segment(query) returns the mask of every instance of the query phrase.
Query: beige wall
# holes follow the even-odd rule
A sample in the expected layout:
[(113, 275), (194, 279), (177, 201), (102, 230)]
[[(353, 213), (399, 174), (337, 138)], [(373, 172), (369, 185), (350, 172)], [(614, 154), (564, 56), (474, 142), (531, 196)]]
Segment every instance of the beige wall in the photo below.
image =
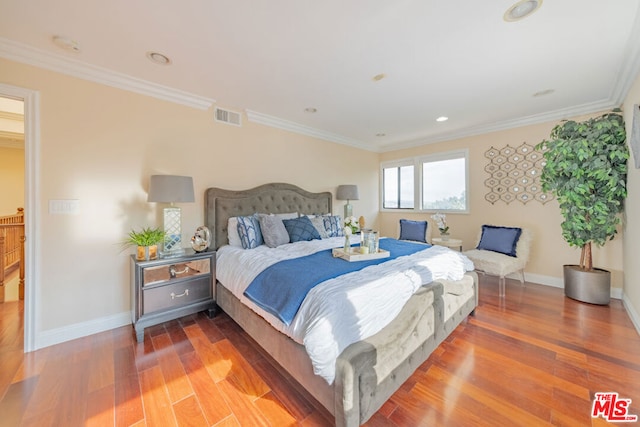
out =
[(2, 195), (0, 198), (0, 216), (11, 215), (15, 214), (18, 207), (24, 207), (24, 149), (0, 147), (0, 188)]
[[(640, 169), (635, 169), (633, 153), (629, 162), (628, 179), (628, 198), (625, 204), (624, 262), (625, 277), (624, 282), (624, 302), (635, 323), (636, 328), (640, 330), (640, 264), (637, 257), (640, 252)], [(634, 104), (640, 104), (640, 76), (638, 76), (623, 105), (628, 137), (630, 141), (632, 121), (632, 109)]]
[[(533, 231), (534, 236), (530, 260), (526, 268), (527, 279), (534, 282), (562, 286), (562, 264), (578, 264), (580, 251), (569, 247), (562, 237), (560, 225), (562, 221), (558, 203), (554, 200), (543, 205), (535, 200), (526, 204), (516, 201), (509, 204), (499, 201), (492, 205), (483, 198), (489, 189), (483, 182), (490, 176), (483, 170), (487, 163), (484, 153), (491, 147), (500, 148), (508, 145), (515, 148), (525, 142), (533, 146), (547, 137), (556, 122), (550, 122), (429, 145), (386, 153), (381, 156), (382, 160), (398, 159), (465, 148), (469, 150), (470, 184), (470, 214), (447, 214), (447, 222), (451, 229), (452, 237), (461, 238), (464, 242), (464, 249), (469, 249), (475, 246), (478, 232), (482, 224), (490, 224), (527, 227)], [(612, 287), (623, 288), (622, 240), (619, 234), (616, 239), (607, 243), (603, 248), (594, 248), (594, 265), (612, 271)], [(398, 220), (401, 216), (414, 219), (430, 219), (428, 214), (382, 213), (380, 220), (383, 234), (396, 233)]]
[[(146, 202), (146, 190), (151, 173), (193, 175), (196, 193), (196, 203), (182, 205), (184, 238), (188, 238), (204, 221), (204, 189), (213, 186), (234, 189), (244, 189), (268, 182), (290, 182), (310, 191), (334, 191), (340, 183), (358, 183), (361, 199), (353, 203), (355, 212), (373, 222), (377, 215), (377, 154), (251, 123), (245, 120), (240, 128), (214, 122), (212, 111), (202, 111), (9, 61), (0, 60), (0, 82), (39, 91), (40, 95), (41, 137), (39, 191), (40, 240), (26, 242), (37, 245), (41, 256), (36, 330), (40, 332), (119, 315), (130, 311), (129, 280), (129, 251), (121, 252), (119, 243), (132, 227), (162, 224), (158, 214), (161, 207)], [(79, 199), (81, 212), (77, 215), (49, 215), (48, 202), (52, 199)], [(342, 213), (342, 202), (334, 201), (334, 212)]]

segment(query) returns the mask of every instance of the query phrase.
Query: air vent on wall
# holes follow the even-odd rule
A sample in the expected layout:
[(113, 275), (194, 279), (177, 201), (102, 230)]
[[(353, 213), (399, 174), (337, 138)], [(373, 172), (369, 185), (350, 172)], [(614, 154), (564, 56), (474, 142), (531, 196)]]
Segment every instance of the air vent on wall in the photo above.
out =
[(215, 107), (214, 112), (215, 121), (224, 123), (236, 126), (241, 126), (241, 115), (240, 113)]

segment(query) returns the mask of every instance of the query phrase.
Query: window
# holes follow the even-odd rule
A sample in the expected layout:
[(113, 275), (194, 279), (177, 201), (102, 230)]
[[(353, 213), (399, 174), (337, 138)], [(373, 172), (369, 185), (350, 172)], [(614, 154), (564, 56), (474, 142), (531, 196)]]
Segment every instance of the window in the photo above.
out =
[(408, 209), (426, 211), (459, 212), (468, 212), (468, 150), (458, 150), (449, 152), (397, 161), (386, 162), (381, 165), (382, 185), (382, 209)]
[(388, 209), (413, 209), (415, 196), (414, 185), (414, 164), (383, 168), (383, 208)]

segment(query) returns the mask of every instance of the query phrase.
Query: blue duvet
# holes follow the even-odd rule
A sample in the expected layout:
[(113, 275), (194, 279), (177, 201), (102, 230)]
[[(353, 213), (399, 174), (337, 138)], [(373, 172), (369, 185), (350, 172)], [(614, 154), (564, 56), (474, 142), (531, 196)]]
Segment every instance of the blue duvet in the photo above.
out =
[(379, 241), (380, 248), (390, 252), (390, 256), (385, 258), (354, 262), (348, 262), (342, 259), (332, 257), (332, 250), (324, 250), (307, 256), (281, 261), (272, 265), (260, 273), (245, 290), (244, 295), (263, 309), (277, 317), (286, 325), (290, 324), (307, 294), (313, 287), (327, 280), (402, 256), (409, 255), (430, 247), (429, 245), (386, 238)]

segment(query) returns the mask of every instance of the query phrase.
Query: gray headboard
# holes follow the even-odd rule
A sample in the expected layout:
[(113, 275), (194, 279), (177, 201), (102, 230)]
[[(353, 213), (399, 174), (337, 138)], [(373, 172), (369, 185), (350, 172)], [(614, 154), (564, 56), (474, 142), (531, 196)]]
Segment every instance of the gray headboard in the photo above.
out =
[(297, 212), (303, 214), (321, 214), (332, 213), (332, 192), (311, 193), (291, 184), (283, 183), (269, 183), (247, 190), (237, 191), (214, 188), (207, 189), (205, 193), (205, 225), (211, 230), (212, 236), (211, 248), (218, 248), (228, 243), (227, 232), (227, 225), (229, 217), (248, 215), (255, 213), (284, 213)]

